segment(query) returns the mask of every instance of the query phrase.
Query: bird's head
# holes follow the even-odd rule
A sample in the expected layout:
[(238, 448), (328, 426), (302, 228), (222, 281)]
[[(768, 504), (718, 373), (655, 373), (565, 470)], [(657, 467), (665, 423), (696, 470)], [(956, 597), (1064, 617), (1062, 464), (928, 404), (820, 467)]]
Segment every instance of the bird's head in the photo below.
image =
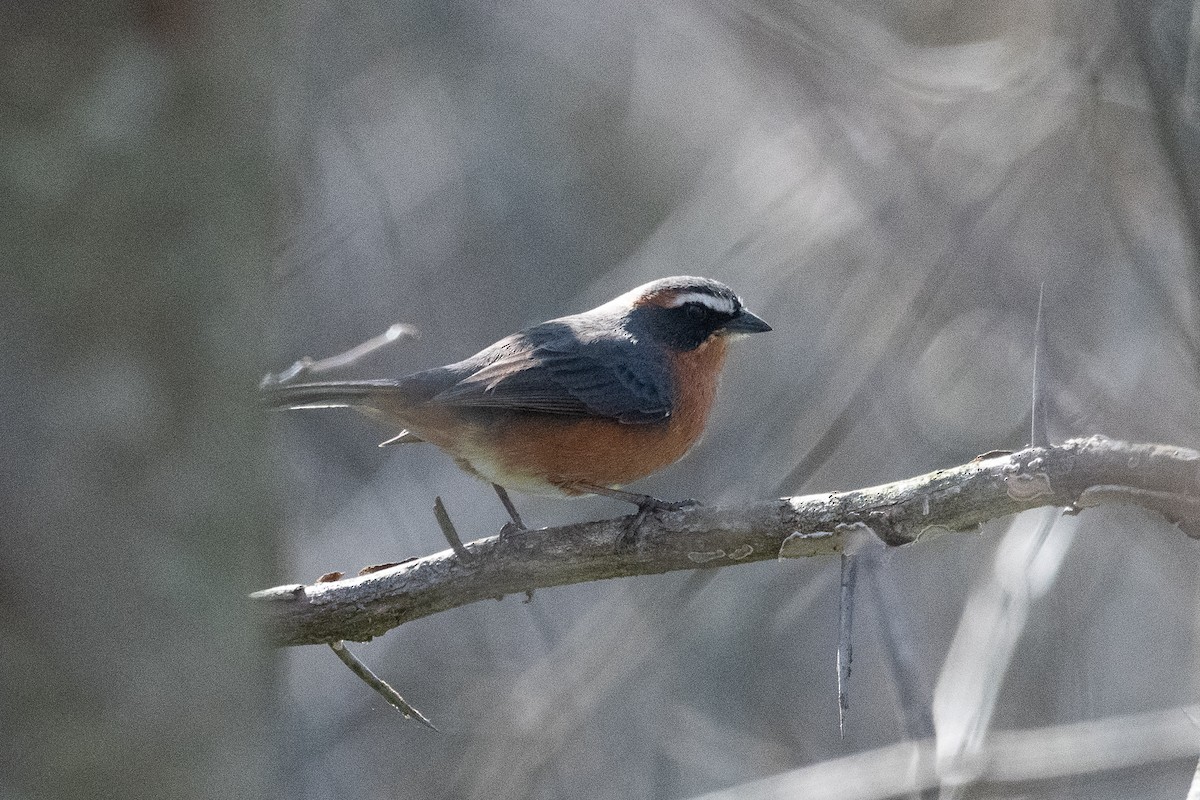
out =
[(737, 337), (772, 330), (767, 323), (746, 309), (735, 292), (726, 285), (708, 278), (689, 276), (676, 276), (660, 279), (643, 285), (615, 299), (609, 304), (614, 310), (623, 309), (628, 329), (635, 335), (648, 337), (661, 344), (679, 351), (693, 350), (713, 337)]

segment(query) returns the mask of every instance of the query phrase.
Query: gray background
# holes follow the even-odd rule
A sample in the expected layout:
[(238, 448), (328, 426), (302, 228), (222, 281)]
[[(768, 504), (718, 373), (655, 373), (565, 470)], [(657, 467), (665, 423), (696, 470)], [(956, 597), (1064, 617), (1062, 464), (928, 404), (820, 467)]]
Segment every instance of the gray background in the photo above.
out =
[[(589, 307), (656, 276), (701, 273), (727, 282), (776, 329), (734, 350), (707, 437), (682, 463), (633, 487), (662, 496), (719, 502), (852, 488), (906, 477), (1028, 442), (1033, 327), (1039, 286), (1045, 284), (1047, 403), (1053, 438), (1090, 434), (1200, 446), (1196, 237), (1199, 186), (1194, 8), (1180, 2), (517, 3), (296, 3), (277, 9), (158, 3), (8, 6), (3, 31), (4, 229), (10, 266), (0, 373), (3, 442), (2, 686), (0, 797), (99, 796), (681, 798), (930, 732), (927, 706), (969, 591), (988, 575), (1005, 523), (874, 557), (861, 578), (847, 736), (839, 739), (835, 687), (838, 562), (821, 559), (580, 585), (466, 607), (415, 622), (355, 650), (445, 731), (441, 737), (403, 720), (321, 648), (266, 651), (241, 613), (246, 591), (443, 549), (430, 509), (441, 494), (464, 536), (492, 535), (505, 518), (492, 493), (430, 448), (375, 448), (389, 432), (347, 412), (264, 414), (253, 408), (256, 376), (301, 356), (337, 353), (401, 320), (423, 335), (366, 359), (346, 376), (390, 376), (459, 358), (524, 325)], [(1148, 512), (1119, 509), (1086, 512), (1056, 584), (1037, 602), (999, 694), (997, 728), (1031, 727), (1195, 703), (1197, 546)], [(1036, 797), (1183, 797), (1195, 764), (1184, 761), (1020, 787)], [(528, 523), (539, 526), (626, 513), (620, 503), (516, 497)], [(1011, 796), (1012, 788), (978, 788), (972, 796)]]

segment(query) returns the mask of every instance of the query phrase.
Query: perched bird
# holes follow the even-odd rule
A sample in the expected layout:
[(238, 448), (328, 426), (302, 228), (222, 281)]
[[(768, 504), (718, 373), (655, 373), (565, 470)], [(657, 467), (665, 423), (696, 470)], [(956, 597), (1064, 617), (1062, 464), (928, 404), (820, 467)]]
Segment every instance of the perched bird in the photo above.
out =
[(294, 408), (358, 407), (404, 430), (384, 444), (425, 441), (443, 449), (465, 471), (492, 483), (518, 528), (522, 525), (505, 489), (537, 494), (564, 495), (604, 494), (635, 503), (643, 511), (670, 504), (617, 488), (664, 468), (681, 458), (703, 434), (730, 340), (772, 328), (743, 307), (740, 298), (726, 285), (704, 277), (676, 276), (649, 282), (589, 311), (546, 321), (506, 337), (465, 360), (395, 379), (282, 384), (264, 388), (270, 405)]

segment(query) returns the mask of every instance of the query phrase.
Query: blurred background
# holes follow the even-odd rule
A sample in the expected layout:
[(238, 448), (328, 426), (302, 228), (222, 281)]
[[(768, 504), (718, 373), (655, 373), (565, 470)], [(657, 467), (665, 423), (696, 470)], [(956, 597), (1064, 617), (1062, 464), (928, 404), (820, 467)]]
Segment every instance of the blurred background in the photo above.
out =
[[(1045, 287), (1044, 396), (1053, 440), (1091, 434), (1200, 447), (1200, 39), (1193, 5), (1180, 2), (8, 4), (1, 27), (2, 223), (13, 291), (3, 301), (0, 797), (686, 798), (933, 732), (938, 718), (978, 706), (949, 666), (971, 660), (991, 664), (995, 729), (1036, 728), (1197, 702), (1197, 543), (1136, 508), (1087, 511), (1068, 527), (1036, 535), (1044, 519), (998, 521), (977, 532), (862, 557), (845, 738), (838, 736), (838, 559), (768, 563), (538, 591), (436, 614), (352, 649), (435, 722), (443, 735), (406, 722), (321, 647), (265, 650), (245, 617), (244, 595), (272, 584), (424, 554), (446, 547), (430, 511), (444, 499), (464, 539), (494, 534), (507, 518), (489, 487), (426, 446), (377, 449), (392, 432), (347, 412), (260, 413), (253, 387), (263, 372), (345, 350), (396, 322), (412, 323), (423, 336), (372, 355), (344, 376), (381, 378), (456, 360), (525, 325), (597, 304), (646, 280), (697, 273), (728, 282), (775, 332), (740, 343), (728, 366), (708, 435), (683, 462), (633, 488), (723, 503), (884, 483), (1028, 443), (1038, 287)], [(974, 787), (970, 797), (1184, 797), (1196, 762), (1184, 759), (1021, 784)], [(1055, 543), (1036, 586), (995, 624), (1018, 633), (1001, 650), (953, 648), (961, 620), (993, 619), (976, 611), (1031, 534)], [(614, 501), (515, 497), (528, 525), (544, 526), (628, 513)]]

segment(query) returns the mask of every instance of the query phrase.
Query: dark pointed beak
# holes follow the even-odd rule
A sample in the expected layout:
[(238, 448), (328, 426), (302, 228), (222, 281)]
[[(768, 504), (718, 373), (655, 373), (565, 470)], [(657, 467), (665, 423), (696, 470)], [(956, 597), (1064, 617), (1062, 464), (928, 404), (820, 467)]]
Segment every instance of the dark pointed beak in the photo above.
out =
[(754, 333), (772, 331), (772, 327), (760, 318), (747, 310), (741, 309), (739, 315), (723, 326), (723, 331), (733, 333), (749, 334)]

